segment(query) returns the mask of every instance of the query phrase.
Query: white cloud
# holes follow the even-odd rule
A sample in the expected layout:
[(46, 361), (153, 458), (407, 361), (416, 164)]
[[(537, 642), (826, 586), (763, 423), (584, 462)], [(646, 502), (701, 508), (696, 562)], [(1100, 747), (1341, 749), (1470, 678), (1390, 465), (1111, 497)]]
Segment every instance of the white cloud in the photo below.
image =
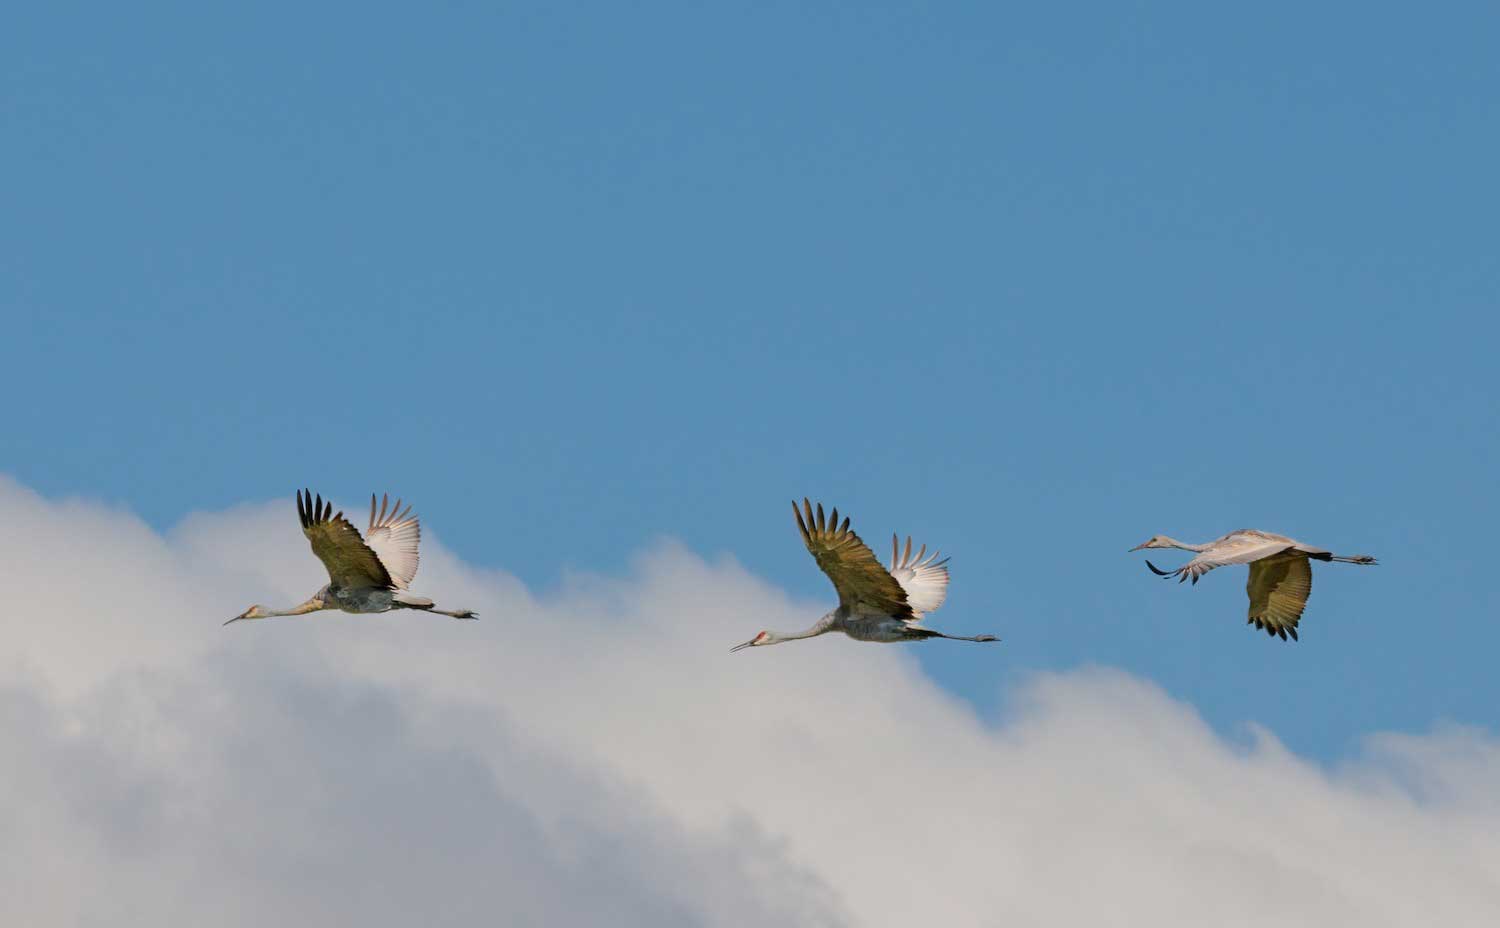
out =
[(1446, 729), (1429, 736), (1374, 736), (1367, 756), (1331, 772), (1289, 754), (1266, 732), (1245, 747), (1227, 743), (1153, 685), (1101, 667), (1035, 678), (1010, 696), (1003, 723), (987, 723), (925, 678), (905, 650), (828, 638), (731, 656), (726, 649), (762, 628), (797, 629), (825, 607), (794, 602), (726, 560), (710, 563), (670, 545), (649, 552), (628, 579), (578, 578), (559, 594), (537, 598), (506, 574), (470, 569), (430, 543), (416, 585), (444, 605), (476, 607), (485, 618), (474, 624), (413, 614), (361, 617), (330, 614), (219, 626), (251, 602), (295, 603), (323, 581), (285, 503), (194, 516), (164, 539), (128, 515), (89, 504), (50, 502), (0, 480), (1, 557), (8, 570), (0, 664), (0, 735), (9, 757), (0, 790), (0, 898), (19, 923), (405, 923), (810, 925), (1008, 924), (1488, 924), (1500, 904), (1500, 743), (1484, 732)]

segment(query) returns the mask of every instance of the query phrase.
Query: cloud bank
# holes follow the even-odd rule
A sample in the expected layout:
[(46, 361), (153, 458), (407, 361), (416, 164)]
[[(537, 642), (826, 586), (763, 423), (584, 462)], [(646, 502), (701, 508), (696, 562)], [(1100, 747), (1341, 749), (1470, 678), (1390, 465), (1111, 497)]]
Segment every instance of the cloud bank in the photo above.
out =
[(826, 605), (796, 602), (728, 560), (708, 561), (668, 544), (645, 553), (627, 578), (577, 577), (558, 593), (538, 598), (508, 574), (471, 568), (429, 542), (416, 586), (442, 603), (477, 607), (477, 624), (413, 614), (358, 617), (330, 614), (219, 626), (252, 602), (296, 603), (324, 581), (285, 502), (192, 516), (163, 538), (131, 515), (88, 502), (50, 501), (0, 479), (0, 562), (6, 565), (0, 660), (0, 739), (7, 757), (0, 793), (0, 906), (17, 925), (180, 924), (842, 925), (1489, 925), (1500, 906), (1500, 744), (1486, 732), (1447, 728), (1424, 736), (1372, 735), (1363, 757), (1331, 771), (1286, 752), (1268, 731), (1234, 745), (1152, 684), (1102, 667), (1031, 678), (1005, 698), (1000, 722), (984, 720), (925, 678), (905, 650), (830, 638), (730, 656), (726, 648), (763, 628), (800, 628)]

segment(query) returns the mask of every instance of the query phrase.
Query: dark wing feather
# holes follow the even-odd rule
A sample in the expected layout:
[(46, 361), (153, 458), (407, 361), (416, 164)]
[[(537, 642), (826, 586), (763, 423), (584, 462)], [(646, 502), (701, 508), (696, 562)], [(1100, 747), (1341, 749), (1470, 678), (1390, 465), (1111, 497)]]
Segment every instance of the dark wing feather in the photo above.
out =
[(394, 589), (391, 577), (375, 553), (367, 546), (357, 530), (340, 512), (334, 515), (331, 504), (305, 490), (298, 497), (299, 520), (315, 554), (324, 564), (334, 585), (346, 589), (375, 588)]
[(1260, 560), (1251, 564), (1247, 590), (1250, 600), (1248, 621), (1271, 635), (1279, 635), (1284, 641), (1289, 635), (1294, 640), (1298, 637), (1297, 626), (1311, 591), (1312, 574), (1308, 557), (1300, 553), (1290, 552), (1286, 554)]
[(825, 519), (822, 505), (818, 504), (815, 517), (812, 504), (805, 498), (802, 507), (792, 503), (798, 526), (807, 547), (819, 566), (830, 579), (839, 595), (841, 605), (852, 613), (886, 615), (907, 621), (915, 620), (906, 592), (858, 535), (849, 529), (849, 519), (839, 523), (837, 510), (833, 509), (831, 518)]

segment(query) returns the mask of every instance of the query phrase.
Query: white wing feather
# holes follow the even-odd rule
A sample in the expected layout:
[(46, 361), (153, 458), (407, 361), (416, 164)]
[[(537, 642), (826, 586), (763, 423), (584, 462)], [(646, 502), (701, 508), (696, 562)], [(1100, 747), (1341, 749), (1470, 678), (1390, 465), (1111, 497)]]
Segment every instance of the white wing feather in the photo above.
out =
[(935, 551), (931, 556), (926, 556), (925, 545), (913, 556), (911, 537), (907, 538), (904, 553), (900, 548), (898, 536), (893, 535), (893, 551), (889, 571), (907, 594), (907, 599), (917, 619), (938, 609), (944, 603), (949, 582), (948, 558), (938, 560), (940, 552)]
[(1292, 539), (1248, 530), (1231, 533), (1213, 542), (1208, 550), (1199, 554), (1178, 570), (1182, 578), (1191, 579), (1195, 583), (1204, 574), (1216, 568), (1233, 564), (1250, 563), (1281, 553), (1297, 545)]
[(419, 563), (418, 549), (420, 540), (419, 518), (411, 515), (410, 505), (403, 513), (401, 499), (388, 511), (389, 495), (382, 495), (379, 511), (377, 515), (375, 498), (372, 493), (370, 523), (364, 541), (385, 567), (397, 589), (406, 589), (416, 574)]

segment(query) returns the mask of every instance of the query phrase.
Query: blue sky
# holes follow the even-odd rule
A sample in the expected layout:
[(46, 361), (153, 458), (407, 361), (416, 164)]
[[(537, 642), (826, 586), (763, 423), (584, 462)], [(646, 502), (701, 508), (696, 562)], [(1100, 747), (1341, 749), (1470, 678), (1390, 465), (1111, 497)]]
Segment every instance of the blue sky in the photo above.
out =
[[(1352, 4), (1210, 12), (1195, 5), (1073, 5), (1050, 10), (797, 3), (727, 7), (540, 4), (424, 10), (273, 5), (237, 12), (191, 5), (15, 10), (0, 38), (0, 171), (5, 176), (0, 255), (9, 420), (3, 470), (47, 495), (104, 499), (165, 529), (195, 510), (291, 496), (303, 484), (351, 504), (374, 488), (404, 494), (456, 554), (550, 590), (575, 571), (617, 573), (663, 536), (710, 556), (725, 554), (810, 602), (832, 594), (797, 540), (787, 501), (806, 494), (840, 506), (876, 548), (896, 528), (953, 554), (953, 593), (934, 626), (1002, 635), (999, 648), (922, 647), (924, 669), (986, 713), (1005, 713), (1004, 693), (1036, 671), (1110, 664), (1156, 681), (1228, 732), (1255, 721), (1313, 756), (1341, 757), (1371, 730), (1422, 731), (1443, 719), (1496, 728), (1497, 597), (1484, 556), (1496, 517), (1495, 226), (1500, 138), (1494, 7), (1474, 2), (1433, 13)], [(1244, 627), (1243, 570), (1218, 571), (1193, 590), (1158, 583), (1126, 549), (1158, 531), (1197, 541), (1248, 525), (1383, 560), (1378, 569), (1319, 567), (1300, 645), (1274, 643)]]

